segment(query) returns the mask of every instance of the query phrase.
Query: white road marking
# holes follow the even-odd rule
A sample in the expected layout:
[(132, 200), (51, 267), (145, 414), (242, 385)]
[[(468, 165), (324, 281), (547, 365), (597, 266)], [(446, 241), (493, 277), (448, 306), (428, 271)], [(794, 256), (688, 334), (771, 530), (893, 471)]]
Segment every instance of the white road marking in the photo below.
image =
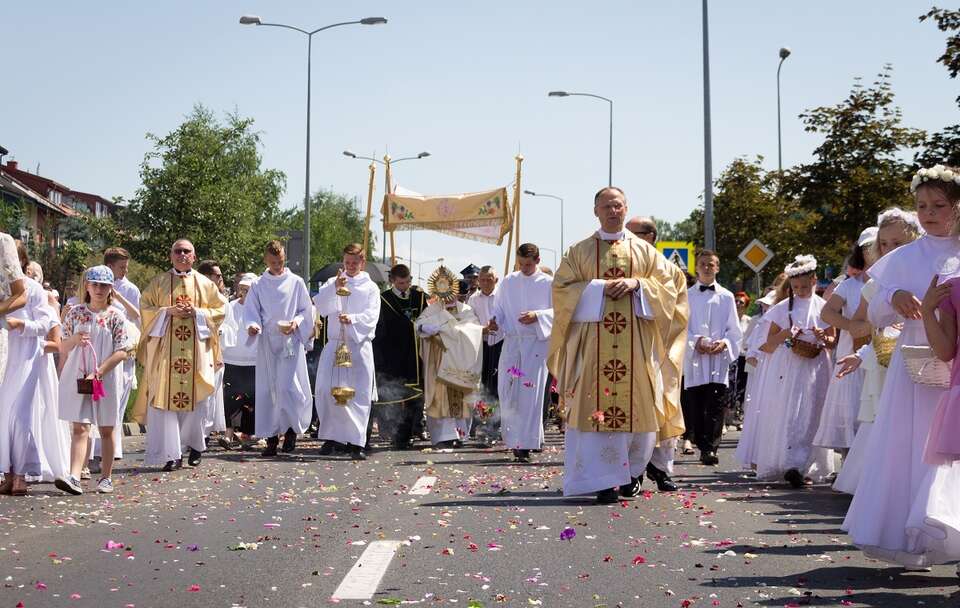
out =
[(437, 478), (433, 476), (421, 476), (407, 494), (414, 495), (426, 495), (430, 493), (437, 480)]
[(345, 600), (349, 599), (366, 600), (371, 599), (376, 592), (381, 581), (391, 561), (402, 541), (394, 540), (373, 541), (365, 550), (358, 560), (344, 578), (332, 596), (334, 599)]

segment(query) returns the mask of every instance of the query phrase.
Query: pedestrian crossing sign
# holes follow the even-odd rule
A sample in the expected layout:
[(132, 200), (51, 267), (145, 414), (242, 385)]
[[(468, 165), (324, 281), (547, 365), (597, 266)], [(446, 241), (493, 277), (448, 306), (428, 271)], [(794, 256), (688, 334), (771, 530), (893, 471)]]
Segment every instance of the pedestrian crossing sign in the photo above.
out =
[(661, 241), (656, 244), (658, 250), (670, 261), (675, 264), (683, 270), (691, 274), (695, 274), (695, 244), (690, 242), (670, 241)]

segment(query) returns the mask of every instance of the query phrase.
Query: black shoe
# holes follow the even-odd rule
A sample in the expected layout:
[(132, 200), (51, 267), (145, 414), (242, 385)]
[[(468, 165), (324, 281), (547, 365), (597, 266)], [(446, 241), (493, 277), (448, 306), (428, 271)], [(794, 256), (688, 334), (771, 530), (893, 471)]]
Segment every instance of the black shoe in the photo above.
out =
[(173, 471), (175, 467), (176, 461), (172, 460), (165, 462), (165, 464), (160, 471), (165, 472), (171, 472)]
[(600, 505), (607, 505), (617, 503), (619, 499), (617, 488), (611, 488), (609, 489), (603, 490), (597, 493), (596, 498), (596, 503)]
[(798, 489), (804, 487), (804, 481), (803, 477), (800, 472), (796, 469), (790, 469), (785, 473), (784, 478), (793, 488)]
[(522, 463), (527, 463), (531, 462), (530, 450), (522, 449), (514, 449), (513, 452), (515, 458), (517, 462)]
[(462, 440), (458, 439), (451, 441), (451, 447), (455, 449), (460, 449), (464, 447)]
[(284, 435), (284, 439), (283, 444), (281, 450), (285, 453), (290, 453), (294, 451), (296, 447), (297, 435), (292, 429), (288, 429)]
[(335, 450), (335, 442), (328, 440), (323, 443), (320, 450), (318, 454), (325, 456), (329, 456), (333, 454)]
[(279, 439), (275, 436), (267, 439), (267, 446), (261, 453), (261, 457), (273, 457), (277, 456), (278, 451)]
[(719, 459), (714, 451), (702, 451), (701, 454), (700, 460), (702, 464), (710, 466), (719, 464)]
[(659, 469), (651, 463), (648, 463), (646, 471), (649, 478), (656, 482), (659, 491), (664, 492), (670, 492), (678, 490), (678, 485), (674, 482), (666, 472)]
[(640, 477), (634, 478), (632, 476), (630, 484), (625, 484), (619, 487), (619, 495), (623, 497), (630, 498), (638, 496), (641, 492), (641, 487), (643, 478), (642, 475)]
[(413, 439), (399, 440), (395, 438), (391, 443), (392, 449), (397, 450), (410, 450), (414, 449), (414, 443)]
[(367, 456), (362, 448), (358, 446), (353, 446), (351, 449), (350, 456), (351, 460), (360, 461), (366, 460)]
[(202, 453), (192, 448), (190, 448), (188, 459), (189, 466), (194, 467), (198, 466), (201, 462)]

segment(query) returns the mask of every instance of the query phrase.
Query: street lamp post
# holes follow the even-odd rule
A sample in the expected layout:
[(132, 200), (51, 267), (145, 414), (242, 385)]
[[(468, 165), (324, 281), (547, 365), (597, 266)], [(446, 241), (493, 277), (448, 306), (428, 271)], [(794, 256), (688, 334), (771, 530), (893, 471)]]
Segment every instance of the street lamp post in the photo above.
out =
[(553, 269), (555, 273), (558, 268), (558, 254), (556, 250), (550, 248), (544, 247), (538, 247), (542, 251), (546, 251), (552, 253), (554, 264)]
[(712, 180), (712, 146), (710, 104), (709, 42), (708, 23), (708, 0), (702, 0), (703, 72), (704, 102), (704, 235), (705, 247), (710, 250), (715, 250), (715, 237)]
[[(386, 169), (385, 174), (385, 193), (389, 195), (390, 189), (390, 183), (391, 175), (390, 170), (392, 165), (402, 161), (426, 158), (432, 155), (427, 151), (421, 152), (415, 156), (411, 156), (394, 159), (386, 154), (382, 160), (372, 157), (360, 156), (349, 150), (346, 150), (341, 153), (345, 156), (356, 159), (366, 160), (383, 165)], [(386, 264), (386, 232), (384, 227), (383, 244), (383, 263)], [(411, 242), (411, 250), (412, 248), (412, 240)]]
[(782, 47), (779, 51), (780, 60), (777, 71), (777, 118), (778, 140), (778, 170), (782, 178), (782, 147), (781, 124), (781, 105), (780, 82), (780, 74), (783, 63), (787, 57), (791, 55), (791, 50), (787, 47)]
[(588, 93), (584, 93), (561, 91), (552, 91), (548, 93), (548, 97), (558, 97), (581, 96), (590, 97), (606, 101), (609, 105), (609, 141), (608, 164), (608, 186), (612, 186), (612, 164), (613, 142), (613, 100), (599, 95)]
[(531, 196), (537, 196), (551, 198), (560, 201), (560, 252), (564, 251), (564, 198), (555, 195), (543, 193), (539, 193), (529, 190), (524, 190), (524, 193)]
[(307, 61), (307, 90), (306, 113), (306, 164), (304, 210), (304, 232), (303, 239), (304, 247), (302, 273), (305, 280), (309, 282), (310, 278), (310, 232), (311, 224), (310, 217), (311, 213), (310, 204), (310, 146), (311, 70), (312, 42), (313, 35), (332, 28), (349, 25), (374, 25), (387, 23), (387, 19), (382, 17), (369, 17), (354, 21), (335, 23), (309, 31), (297, 27), (284, 24), (263, 22), (259, 16), (249, 15), (240, 16), (239, 24), (248, 25), (278, 27), (295, 31), (307, 36), (308, 40)]
[(441, 264), (444, 260), (444, 258), (440, 258), (418, 262), (412, 259), (413, 258), (408, 258), (408, 261), (411, 265), (416, 264), (418, 268), (417, 274), (418, 278), (418, 283), (422, 281), (422, 269), (423, 265), (428, 264), (440, 262)]

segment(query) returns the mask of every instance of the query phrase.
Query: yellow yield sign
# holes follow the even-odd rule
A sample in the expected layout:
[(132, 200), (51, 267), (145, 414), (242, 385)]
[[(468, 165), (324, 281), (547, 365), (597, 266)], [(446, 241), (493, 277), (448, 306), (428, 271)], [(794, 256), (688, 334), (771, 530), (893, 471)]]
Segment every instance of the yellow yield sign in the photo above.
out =
[(740, 253), (738, 257), (745, 264), (754, 272), (758, 273), (771, 261), (774, 256), (773, 252), (757, 239), (755, 239), (745, 247)]
[(695, 274), (695, 244), (690, 242), (668, 241), (659, 241), (656, 245), (657, 249), (669, 260), (685, 271), (691, 274)]

